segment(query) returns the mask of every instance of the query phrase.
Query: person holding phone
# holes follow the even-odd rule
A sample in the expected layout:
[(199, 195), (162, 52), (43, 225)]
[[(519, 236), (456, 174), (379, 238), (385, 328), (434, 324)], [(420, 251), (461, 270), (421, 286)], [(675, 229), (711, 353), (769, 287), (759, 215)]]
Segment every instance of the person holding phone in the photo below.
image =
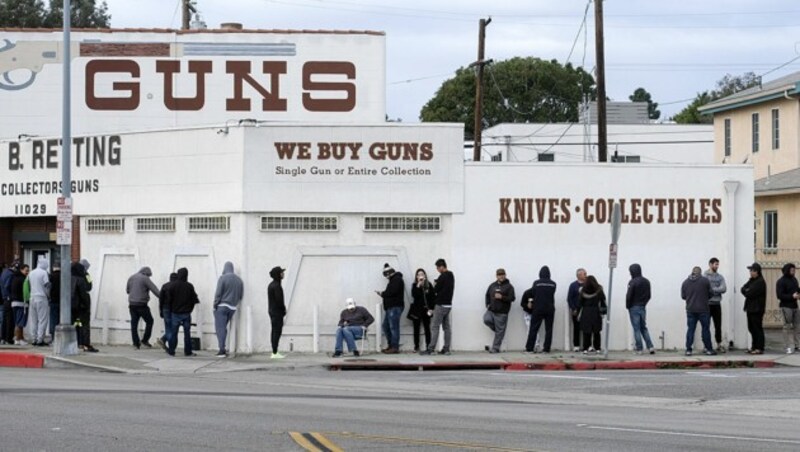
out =
[(494, 332), (494, 339), (491, 347), (487, 346), (485, 348), (490, 353), (500, 353), (502, 343), (506, 330), (511, 305), (515, 299), (514, 287), (506, 277), (506, 271), (502, 268), (496, 269), (496, 281), (490, 284), (485, 295), (485, 303), (487, 311), (484, 315), (484, 324)]
[(431, 340), (431, 333), (430, 324), (433, 311), (435, 294), (433, 286), (428, 279), (427, 274), (424, 269), (418, 268), (415, 274), (415, 280), (411, 286), (411, 292), (413, 300), (408, 313), (407, 318), (413, 322), (414, 352), (420, 352), (420, 326), (424, 332), (426, 349), (430, 346)]

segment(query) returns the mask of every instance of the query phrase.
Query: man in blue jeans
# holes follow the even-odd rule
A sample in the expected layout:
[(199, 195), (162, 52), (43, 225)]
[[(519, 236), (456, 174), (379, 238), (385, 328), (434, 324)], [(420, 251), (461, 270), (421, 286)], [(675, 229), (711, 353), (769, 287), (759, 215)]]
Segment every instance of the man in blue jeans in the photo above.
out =
[(385, 316), (382, 326), (383, 332), (387, 339), (387, 348), (382, 350), (382, 353), (391, 354), (399, 354), (400, 325), (400, 318), (404, 309), (404, 284), (401, 272), (396, 272), (388, 263), (385, 263), (382, 275), (388, 279), (387, 288), (383, 291), (376, 291), (377, 294), (382, 297)]
[(170, 333), (168, 336), (168, 347), (167, 352), (170, 356), (174, 356), (177, 345), (178, 337), (177, 335), (179, 327), (183, 326), (184, 334), (184, 356), (195, 356), (192, 350), (191, 339), (191, 314), (195, 305), (199, 303), (197, 295), (193, 285), (188, 282), (188, 271), (185, 267), (177, 270), (177, 280), (168, 286), (167, 302), (171, 315), (171, 323)]
[(353, 298), (346, 299), (346, 308), (340, 313), (340, 319), (336, 333), (336, 343), (333, 357), (342, 357), (342, 351), (343, 341), (347, 343), (348, 350), (352, 352), (355, 356), (360, 356), (360, 352), (357, 348), (355, 341), (361, 339), (366, 330), (374, 321), (373, 317), (366, 308), (356, 305)]
[(681, 298), (686, 301), (687, 322), (686, 345), (686, 356), (691, 356), (692, 352), (696, 329), (696, 326), (699, 320), (701, 327), (701, 334), (704, 347), (704, 354), (709, 355), (714, 355), (718, 354), (713, 350), (710, 331), (710, 315), (709, 300), (713, 294), (710, 281), (706, 277), (702, 276), (702, 271), (699, 266), (695, 266), (690, 275), (683, 283), (681, 289)]
[(643, 337), (650, 354), (656, 354), (646, 325), (646, 306), (651, 297), (651, 288), (649, 280), (642, 276), (642, 270), (640, 264), (634, 263), (629, 268), (631, 279), (629, 283), (626, 298), (626, 307), (629, 311), (629, 315), (634, 334), (635, 344), (635, 354), (643, 354)]

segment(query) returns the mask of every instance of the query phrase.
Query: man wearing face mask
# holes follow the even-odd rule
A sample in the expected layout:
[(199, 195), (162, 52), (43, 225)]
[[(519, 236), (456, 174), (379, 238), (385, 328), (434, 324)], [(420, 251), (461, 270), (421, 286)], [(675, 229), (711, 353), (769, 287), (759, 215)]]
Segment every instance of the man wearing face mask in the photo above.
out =
[(355, 356), (360, 356), (360, 352), (357, 348), (355, 341), (361, 339), (365, 333), (366, 329), (374, 322), (374, 319), (367, 309), (361, 306), (357, 306), (353, 298), (346, 299), (346, 308), (341, 312), (337, 330), (335, 348), (333, 357), (341, 357), (343, 341), (347, 343), (348, 350), (352, 352)]
[(382, 327), (385, 337), (386, 335), (388, 346), (382, 352), (388, 354), (399, 354), (400, 325), (400, 318), (404, 308), (404, 285), (402, 273), (396, 271), (386, 262), (383, 271), (383, 276), (387, 278), (388, 282), (385, 291), (375, 291), (383, 300), (383, 304), (385, 315)]

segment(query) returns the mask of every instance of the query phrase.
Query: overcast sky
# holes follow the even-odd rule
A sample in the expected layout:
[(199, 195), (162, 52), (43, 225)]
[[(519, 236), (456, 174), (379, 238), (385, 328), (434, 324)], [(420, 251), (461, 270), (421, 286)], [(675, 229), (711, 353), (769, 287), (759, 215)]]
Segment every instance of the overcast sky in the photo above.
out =
[[(588, 5), (588, 34), (579, 31), (587, 5), (586, 0), (446, 0), (225, 0), (196, 0), (199, 12), (211, 29), (223, 22), (241, 22), (246, 28), (281, 29), (345, 29), (385, 31), (387, 36), (387, 114), (407, 122), (416, 122), (421, 108), (447, 78), (476, 59), (478, 20), (492, 15), (492, 22), (487, 29), (486, 56), (498, 61), (519, 55), (566, 61), (574, 45), (569, 61), (590, 70), (594, 69), (594, 4)], [(605, 0), (606, 83), (608, 96), (613, 100), (624, 101), (639, 86), (646, 88), (661, 105), (663, 119), (680, 111), (697, 92), (713, 88), (715, 83), (727, 73), (738, 75), (752, 70), (767, 81), (800, 69), (800, 1), (796, 0)], [(112, 27), (179, 28), (181, 19), (178, 0), (107, 0)], [(795, 62), (773, 70), (797, 57)]]

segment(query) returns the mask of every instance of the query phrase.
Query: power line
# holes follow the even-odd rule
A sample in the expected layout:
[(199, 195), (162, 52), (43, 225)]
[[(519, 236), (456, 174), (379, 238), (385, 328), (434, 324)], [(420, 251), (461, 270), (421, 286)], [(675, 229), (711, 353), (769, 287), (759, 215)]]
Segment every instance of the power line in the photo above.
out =
[(573, 42), (569, 53), (565, 61), (565, 65), (568, 63), (571, 57), (582, 31), (586, 26), (587, 17), (589, 8), (592, 0), (588, 0), (585, 8), (583, 18), (581, 22), (577, 33)]
[(454, 74), (455, 72), (451, 71), (451, 72), (433, 75), (414, 78), (403, 80), (394, 81), (389, 83), (389, 85), (394, 85), (408, 83), (430, 79), (446, 77)]

